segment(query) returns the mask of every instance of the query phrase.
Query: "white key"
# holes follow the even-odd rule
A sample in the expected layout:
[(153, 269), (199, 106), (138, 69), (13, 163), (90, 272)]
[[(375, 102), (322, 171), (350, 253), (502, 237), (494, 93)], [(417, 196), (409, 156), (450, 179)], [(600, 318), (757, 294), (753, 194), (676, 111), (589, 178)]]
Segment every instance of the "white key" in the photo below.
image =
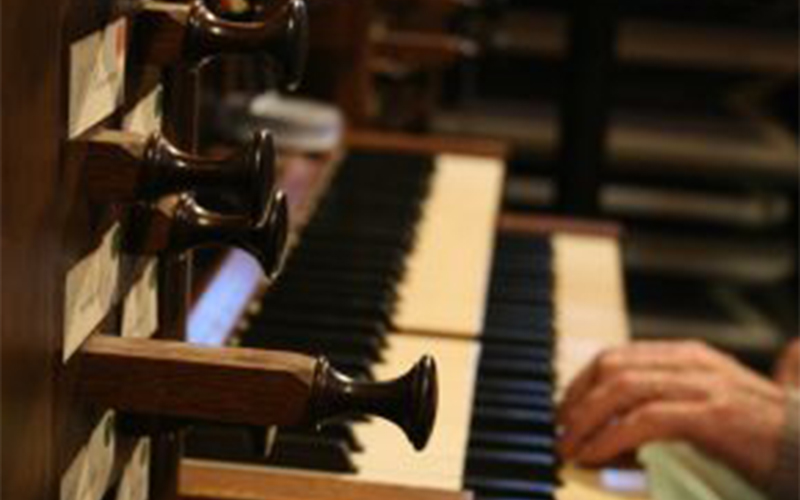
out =
[(555, 284), (554, 295), (556, 310), (555, 333), (558, 337), (556, 358), (554, 366), (560, 382), (559, 391), (563, 390), (577, 373), (602, 350), (626, 342), (629, 337), (629, 328), (625, 308), (624, 288), (622, 278), (620, 250), (617, 240), (602, 236), (568, 234), (552, 235)]
[(441, 334), (473, 337), (479, 334), (483, 324), (498, 212), (500, 207), (504, 170), (502, 162), (498, 159), (452, 155), (439, 155), (436, 160), (436, 168), (417, 233), (415, 245), (406, 262), (406, 273), (398, 289), (399, 300), (393, 321), (400, 331), (415, 332), (431, 332)]

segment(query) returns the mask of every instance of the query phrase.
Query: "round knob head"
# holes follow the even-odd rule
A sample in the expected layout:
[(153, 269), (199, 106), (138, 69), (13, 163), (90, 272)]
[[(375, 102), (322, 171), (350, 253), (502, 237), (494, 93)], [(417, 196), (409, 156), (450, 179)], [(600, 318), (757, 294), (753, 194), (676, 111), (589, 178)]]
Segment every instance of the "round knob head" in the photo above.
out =
[(300, 83), (304, 73), (308, 55), (308, 41), (309, 33), (307, 7), (304, 0), (292, 0), (290, 7), (287, 30), (288, 35), (285, 44), (285, 48), (283, 56), (284, 74), (283, 83), (288, 90), (296, 90)]
[(406, 379), (408, 393), (407, 400), (411, 403), (402, 421), (397, 423), (404, 430), (415, 449), (422, 450), (426, 445), (432, 433), (438, 408), (438, 385), (436, 365), (434, 359), (430, 356), (424, 356), (417, 363), (402, 379)]
[[(231, 156), (219, 158), (208, 158), (190, 154), (180, 150), (159, 134), (152, 134), (146, 144), (144, 161), (145, 169), (144, 181), (140, 183), (141, 197), (145, 199), (181, 192), (193, 192), (202, 196), (224, 196), (226, 201), (221, 208), (211, 205), (212, 209), (229, 214), (233, 211), (245, 215), (253, 221), (260, 221), (268, 214), (275, 192), (275, 171), (274, 162), (276, 155), (272, 134), (264, 129), (254, 133), (252, 140)], [(202, 204), (208, 205), (207, 197)]]
[(276, 279), (283, 267), (286, 255), (289, 231), (289, 209), (286, 194), (279, 190), (274, 196), (270, 204), (269, 214), (255, 228), (256, 235), (250, 242), (258, 247), (252, 249), (252, 253), (258, 257), (266, 276), (270, 281)]
[(275, 167), (274, 163), (276, 155), (274, 142), (272, 134), (266, 130), (259, 130), (254, 133), (252, 141), (246, 146), (245, 159), (243, 167), (252, 173), (251, 181), (247, 187), (251, 193), (249, 197), (252, 202), (251, 212), (256, 221), (268, 215), (271, 208), (271, 204), (275, 195)]
[(234, 21), (221, 17), (213, 12), (200, 0), (195, 0), (191, 5), (187, 28), (189, 33), (185, 48), (185, 57), (195, 63), (202, 63), (212, 57), (224, 53), (234, 53), (267, 56), (274, 62), (282, 85), (290, 89), (296, 88), (299, 84), (304, 70), (308, 47), (308, 18), (305, 0), (278, 0), (270, 3), (275, 6), (262, 11), (251, 21)]
[(321, 359), (315, 378), (315, 384), (310, 415), (315, 424), (346, 415), (378, 415), (392, 422), (401, 428), (416, 450), (420, 450), (425, 447), (432, 433), (438, 406), (438, 389), (436, 365), (432, 357), (424, 356), (404, 375), (396, 379), (383, 382), (366, 382), (354, 380), (336, 371), (325, 359)]
[(287, 245), (289, 226), (288, 202), (283, 192), (278, 191), (269, 205), (269, 212), (255, 224), (249, 217), (225, 215), (207, 210), (198, 204), (193, 197), (184, 194), (176, 208), (168, 234), (167, 250), (178, 252), (200, 246), (233, 246), (241, 248), (251, 254), (261, 265), (266, 276), (271, 280), (275, 279), (283, 266)]

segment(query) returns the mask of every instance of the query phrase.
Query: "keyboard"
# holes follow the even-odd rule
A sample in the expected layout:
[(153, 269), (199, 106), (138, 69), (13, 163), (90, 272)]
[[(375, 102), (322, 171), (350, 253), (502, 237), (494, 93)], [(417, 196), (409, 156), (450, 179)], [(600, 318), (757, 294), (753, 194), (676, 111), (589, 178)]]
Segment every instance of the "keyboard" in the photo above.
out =
[[(602, 489), (596, 478), (559, 463), (555, 453), (554, 401), (577, 370), (599, 351), (628, 338), (617, 242), (607, 231), (549, 218), (499, 216), (504, 169), (496, 159), (472, 156), (359, 152), (350, 155), (337, 172), (289, 260), (280, 280), (251, 311), (248, 328), (241, 337), (242, 345), (296, 350), (327, 356), (337, 368), (364, 379), (393, 377), (421, 354), (432, 354), (439, 364), (440, 400), (436, 429), (427, 448), (421, 453), (412, 452), (392, 425), (377, 420), (334, 422), (321, 430), (283, 429), (268, 437), (263, 430), (200, 429), (189, 441), (188, 454), (199, 458), (332, 473), (374, 484), (397, 484), (441, 490), (473, 490), (477, 498), (590, 498)], [(258, 444), (272, 443), (268, 457)]]

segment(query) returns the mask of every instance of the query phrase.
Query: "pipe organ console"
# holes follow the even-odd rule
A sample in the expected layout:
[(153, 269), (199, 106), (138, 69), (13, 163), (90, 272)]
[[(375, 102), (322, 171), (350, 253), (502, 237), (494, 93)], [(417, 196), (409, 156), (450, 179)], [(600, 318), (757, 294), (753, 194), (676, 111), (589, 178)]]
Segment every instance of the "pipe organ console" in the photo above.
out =
[[(205, 3), (48, 1), (35, 5), (15, 1), (3, 5), (3, 121), (15, 125), (11, 134), (3, 136), (3, 251), (2, 318), (3, 424), (2, 497), (18, 500), (160, 500), (179, 498), (178, 475), (185, 429), (201, 421), (256, 426), (315, 426), (344, 418), (376, 416), (393, 422), (414, 448), (424, 449), (432, 431), (437, 409), (437, 370), (433, 358), (422, 354), (405, 373), (378, 379), (355, 378), (340, 372), (335, 359), (287, 350), (193, 345), (185, 340), (186, 314), (202, 277), (191, 256), (197, 247), (239, 247), (254, 258), (268, 287), (277, 279), (286, 257), (290, 228), (289, 205), (276, 169), (276, 154), (269, 131), (256, 132), (252, 140), (228, 156), (207, 156), (198, 140), (197, 106), (206, 61), (228, 54), (265, 59), (282, 87), (296, 87), (304, 67), (307, 16), (305, 0), (277, 0), (265, 3), (248, 18), (229, 18)], [(212, 200), (219, 194), (234, 202), (218, 205)], [(28, 30), (42, 37), (30, 40)]]
[[(269, 131), (260, 131), (230, 156), (208, 156), (198, 140), (199, 91), (208, 60), (233, 54), (265, 60), (281, 87), (295, 88), (305, 65), (308, 14), (305, 0), (269, 0), (245, 15), (230, 17), (205, 2), (8, 0), (3, 3), (2, 330), (2, 497), (18, 500), (93, 500), (399, 498), (435, 499), (478, 498), (605, 498), (596, 477), (559, 464), (554, 452), (553, 399), (573, 371), (601, 348), (624, 339), (626, 328), (614, 231), (578, 223), (501, 214), (502, 155), (485, 153), (477, 143), (427, 144), (398, 137), (356, 137), (298, 237)], [(196, 249), (211, 246), (242, 250), (259, 271), (239, 278), (258, 281), (264, 296), (248, 308), (250, 327), (234, 338), (239, 346), (187, 343), (186, 320), (205, 279), (192, 256)], [(246, 435), (244, 448), (217, 436)], [(226, 459), (251, 463), (223, 466), (208, 459)], [(204, 461), (183, 461), (186, 452)]]

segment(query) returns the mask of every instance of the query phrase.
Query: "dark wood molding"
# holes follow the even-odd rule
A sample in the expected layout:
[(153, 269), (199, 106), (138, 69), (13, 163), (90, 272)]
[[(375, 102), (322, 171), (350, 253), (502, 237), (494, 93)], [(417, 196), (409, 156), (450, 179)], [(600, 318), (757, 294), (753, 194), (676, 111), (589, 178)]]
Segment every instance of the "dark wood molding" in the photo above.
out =
[(251, 467), (240, 467), (195, 461), (186, 461), (181, 465), (180, 480), (180, 500), (378, 500), (471, 500), (473, 494), (463, 491), (449, 491), (426, 488), (364, 482), (318, 474), (299, 473), (288, 471), (273, 471)]
[(364, 130), (351, 130), (347, 132), (345, 139), (346, 146), (352, 149), (356, 149), (403, 152), (408, 153), (437, 154), (449, 153), (500, 158), (506, 158), (509, 154), (509, 145), (499, 141), (444, 135), (427, 135), (378, 131), (376, 130), (362, 129)]
[(616, 238), (623, 237), (623, 228), (618, 223), (610, 221), (602, 221), (550, 215), (535, 215), (505, 212), (501, 214), (498, 224), (499, 231), (510, 231), (542, 234), (557, 233), (568, 233), (601, 236)]

